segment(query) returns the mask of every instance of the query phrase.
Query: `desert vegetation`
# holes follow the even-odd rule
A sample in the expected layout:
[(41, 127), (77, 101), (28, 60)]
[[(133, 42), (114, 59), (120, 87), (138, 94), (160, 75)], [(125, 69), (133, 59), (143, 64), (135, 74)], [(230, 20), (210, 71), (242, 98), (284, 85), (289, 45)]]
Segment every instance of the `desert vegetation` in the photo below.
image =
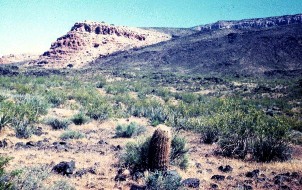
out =
[[(266, 164), (269, 171), (273, 172), (272, 164), (277, 163), (284, 164), (284, 168), (278, 172), (292, 169), (286, 168), (288, 163), (301, 163), (295, 153), (301, 150), (302, 133), (301, 108), (301, 79), (297, 77), (288, 78), (248, 77), (189, 75), (178, 73), (127, 70), (127, 68), (114, 70), (100, 68), (93, 72), (84, 69), (71, 72), (64, 70), (54, 73), (49, 69), (42, 72), (38, 68), (17, 74), (0, 76), (0, 127), (2, 138), (1, 169), (1, 187), (30, 189), (35, 187), (54, 189), (59, 188), (72, 189), (80, 184), (75, 181), (79, 174), (73, 173), (74, 180), (65, 179), (53, 180), (54, 175), (51, 169), (54, 164), (32, 166), (20, 161), (18, 154), (29, 156), (24, 150), (45, 150), (45, 155), (63, 151), (81, 151), (91, 160), (97, 153), (98, 161), (110, 157), (112, 165), (107, 165), (117, 175), (105, 180), (104, 187), (127, 186), (128, 182), (151, 189), (177, 189), (184, 186), (192, 187), (185, 178), (195, 178), (200, 167), (197, 163), (199, 159), (196, 155), (208, 155), (207, 161), (220, 159), (243, 163), (252, 163), (254, 170), (261, 163)], [(164, 148), (166, 152), (161, 167), (155, 167), (151, 154), (155, 139), (153, 132), (163, 125), (171, 130), (172, 136), (166, 139), (166, 145), (158, 145), (155, 152)], [(228, 182), (206, 181), (201, 186), (208, 188), (214, 184), (238, 186), (233, 180)], [(102, 175), (97, 172), (83, 170), (83, 175)], [(40, 175), (39, 179), (25, 179), (23, 175)], [(146, 122), (137, 123), (128, 118), (145, 118)], [(20, 167), (15, 164), (9, 166), (8, 161), (21, 163)], [(87, 188), (92, 184), (84, 183), (81, 188)], [(199, 152), (201, 146), (206, 148), (207, 152)], [(256, 184), (246, 184), (243, 179), (242, 185), (255, 186)], [(203, 170), (199, 175), (204, 175), (209, 170)], [(65, 161), (68, 157), (61, 156), (60, 160)], [(113, 122), (112, 127), (106, 126), (108, 122)], [(301, 172), (301, 167), (297, 167), (295, 172)], [(43, 167), (44, 169), (31, 168), (33, 167)], [(293, 187), (300, 185), (293, 182)], [(79, 167), (76, 172), (82, 172)], [(4, 141), (11, 138), (11, 142)]]

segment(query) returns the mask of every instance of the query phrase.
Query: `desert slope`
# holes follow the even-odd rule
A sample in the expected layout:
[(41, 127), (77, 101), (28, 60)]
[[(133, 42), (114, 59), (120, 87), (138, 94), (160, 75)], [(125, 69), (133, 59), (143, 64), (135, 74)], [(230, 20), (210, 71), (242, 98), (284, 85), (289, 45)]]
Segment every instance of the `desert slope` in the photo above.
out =
[(136, 50), (131, 50), (105, 57), (95, 62), (101, 66), (124, 67), (153, 67), (157, 69), (182, 70), (190, 73), (219, 74), (264, 74), (287, 71), (302, 70), (301, 62), (302, 58), (301, 48), (302, 50), (302, 24), (289, 25), (255, 30), (247, 30), (229, 29), (209, 31), (203, 31), (187, 36)]

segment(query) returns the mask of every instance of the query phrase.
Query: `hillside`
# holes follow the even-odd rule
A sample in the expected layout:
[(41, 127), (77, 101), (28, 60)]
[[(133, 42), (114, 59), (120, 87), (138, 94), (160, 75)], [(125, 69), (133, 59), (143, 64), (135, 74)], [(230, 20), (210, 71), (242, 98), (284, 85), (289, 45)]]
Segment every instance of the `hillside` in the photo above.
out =
[(93, 63), (105, 67), (149, 67), (158, 69), (179, 70), (183, 70), (189, 73), (225, 74), (229, 73), (236, 74), (259, 74), (298, 70), (302, 69), (301, 61), (302, 57), (302, 24), (294, 24), (292, 25), (283, 26), (254, 30), (248, 30), (230, 29), (207, 31), (203, 31), (190, 35), (143, 48), (138, 49), (134, 49), (104, 57)]

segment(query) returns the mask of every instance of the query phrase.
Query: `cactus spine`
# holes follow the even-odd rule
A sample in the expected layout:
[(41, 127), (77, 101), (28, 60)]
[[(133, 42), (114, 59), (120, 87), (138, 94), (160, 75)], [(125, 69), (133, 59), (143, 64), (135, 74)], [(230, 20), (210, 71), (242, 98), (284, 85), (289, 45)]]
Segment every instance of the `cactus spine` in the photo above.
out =
[(171, 137), (170, 132), (168, 128), (158, 128), (154, 133), (151, 139), (149, 147), (149, 155), (148, 153), (149, 161), (149, 168), (152, 170), (158, 170), (163, 171), (168, 169), (169, 167), (170, 159), (170, 155)]

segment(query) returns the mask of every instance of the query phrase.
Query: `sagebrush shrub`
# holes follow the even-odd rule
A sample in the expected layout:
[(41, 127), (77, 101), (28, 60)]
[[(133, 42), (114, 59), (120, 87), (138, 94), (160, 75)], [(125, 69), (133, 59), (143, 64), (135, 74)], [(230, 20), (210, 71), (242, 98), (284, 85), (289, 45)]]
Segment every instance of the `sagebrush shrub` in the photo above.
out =
[(103, 78), (99, 79), (99, 80), (96, 86), (98, 87), (96, 88), (103, 88), (106, 84), (106, 79), (104, 78)]
[(75, 139), (80, 139), (85, 137), (86, 136), (82, 133), (77, 131), (68, 131), (64, 132), (64, 133), (60, 135), (60, 139), (64, 140)]
[(86, 123), (90, 120), (89, 119), (84, 113), (81, 112), (77, 114), (72, 117), (71, 121), (76, 125), (81, 125)]
[(51, 129), (58, 130), (63, 129), (67, 129), (70, 124), (70, 121), (66, 119), (50, 118), (46, 120), (46, 124), (50, 125), (53, 128)]
[(22, 169), (22, 173), (14, 180), (16, 189), (28, 190), (37, 189), (46, 189), (43, 182), (50, 176), (50, 167), (46, 165), (39, 165), (41, 166), (27, 167)]
[(76, 188), (69, 184), (67, 181), (59, 180), (60, 181), (55, 181), (54, 184), (55, 185), (53, 185), (49, 188), (47, 189), (50, 190), (76, 190)]
[(148, 176), (146, 181), (147, 189), (150, 190), (160, 190), (176, 190), (180, 189), (181, 185), (181, 177), (175, 172), (177, 174), (175, 174), (171, 172), (155, 172), (153, 173), (152, 173)]
[(87, 111), (86, 115), (93, 119), (102, 121), (105, 120), (111, 116), (113, 110), (112, 109), (112, 105), (105, 99), (100, 97), (92, 99), (86, 106), (85, 104), (85, 108)]
[(15, 121), (14, 120), (13, 125), (15, 132), (17, 138), (24, 138), (26, 139), (31, 137), (35, 131), (35, 129), (32, 124), (29, 123), (29, 121), (24, 120), (26, 121)]
[(218, 141), (219, 133), (219, 132), (218, 128), (217, 128), (213, 126), (204, 126), (201, 130), (202, 141), (206, 144), (213, 144), (213, 143)]
[(171, 145), (171, 158), (170, 158), (172, 166), (173, 165), (179, 165), (181, 169), (187, 169), (188, 165), (188, 159), (187, 154), (189, 150), (186, 146), (186, 141), (184, 138), (177, 135), (175, 135), (172, 140)]
[(15, 189), (14, 182), (13, 183), (14, 178), (20, 173), (18, 171), (10, 173), (7, 173), (5, 170), (6, 165), (7, 165), (12, 158), (11, 158), (0, 156), (0, 189), (3, 190), (11, 190)]
[(116, 133), (115, 131), (116, 135), (114, 136), (118, 137), (122, 137), (129, 138), (135, 136), (137, 136), (145, 132), (146, 130), (147, 129), (143, 126), (141, 126), (133, 122), (132, 122), (128, 125), (118, 125), (116, 128)]
[(6, 113), (1, 113), (0, 111), (0, 131), (1, 131), (3, 127), (4, 127), (10, 123), (12, 119), (10, 115)]
[(289, 137), (288, 139), (289, 131), (289, 126), (279, 118), (266, 115), (262, 111), (258, 111), (250, 109), (248, 113), (242, 111), (238, 111), (223, 115), (223, 117), (220, 117), (222, 125), (223, 123), (219, 144), (223, 155), (233, 157), (244, 158), (248, 153), (252, 154), (255, 160), (263, 162), (267, 162), (276, 160), (283, 161), (290, 158)]

